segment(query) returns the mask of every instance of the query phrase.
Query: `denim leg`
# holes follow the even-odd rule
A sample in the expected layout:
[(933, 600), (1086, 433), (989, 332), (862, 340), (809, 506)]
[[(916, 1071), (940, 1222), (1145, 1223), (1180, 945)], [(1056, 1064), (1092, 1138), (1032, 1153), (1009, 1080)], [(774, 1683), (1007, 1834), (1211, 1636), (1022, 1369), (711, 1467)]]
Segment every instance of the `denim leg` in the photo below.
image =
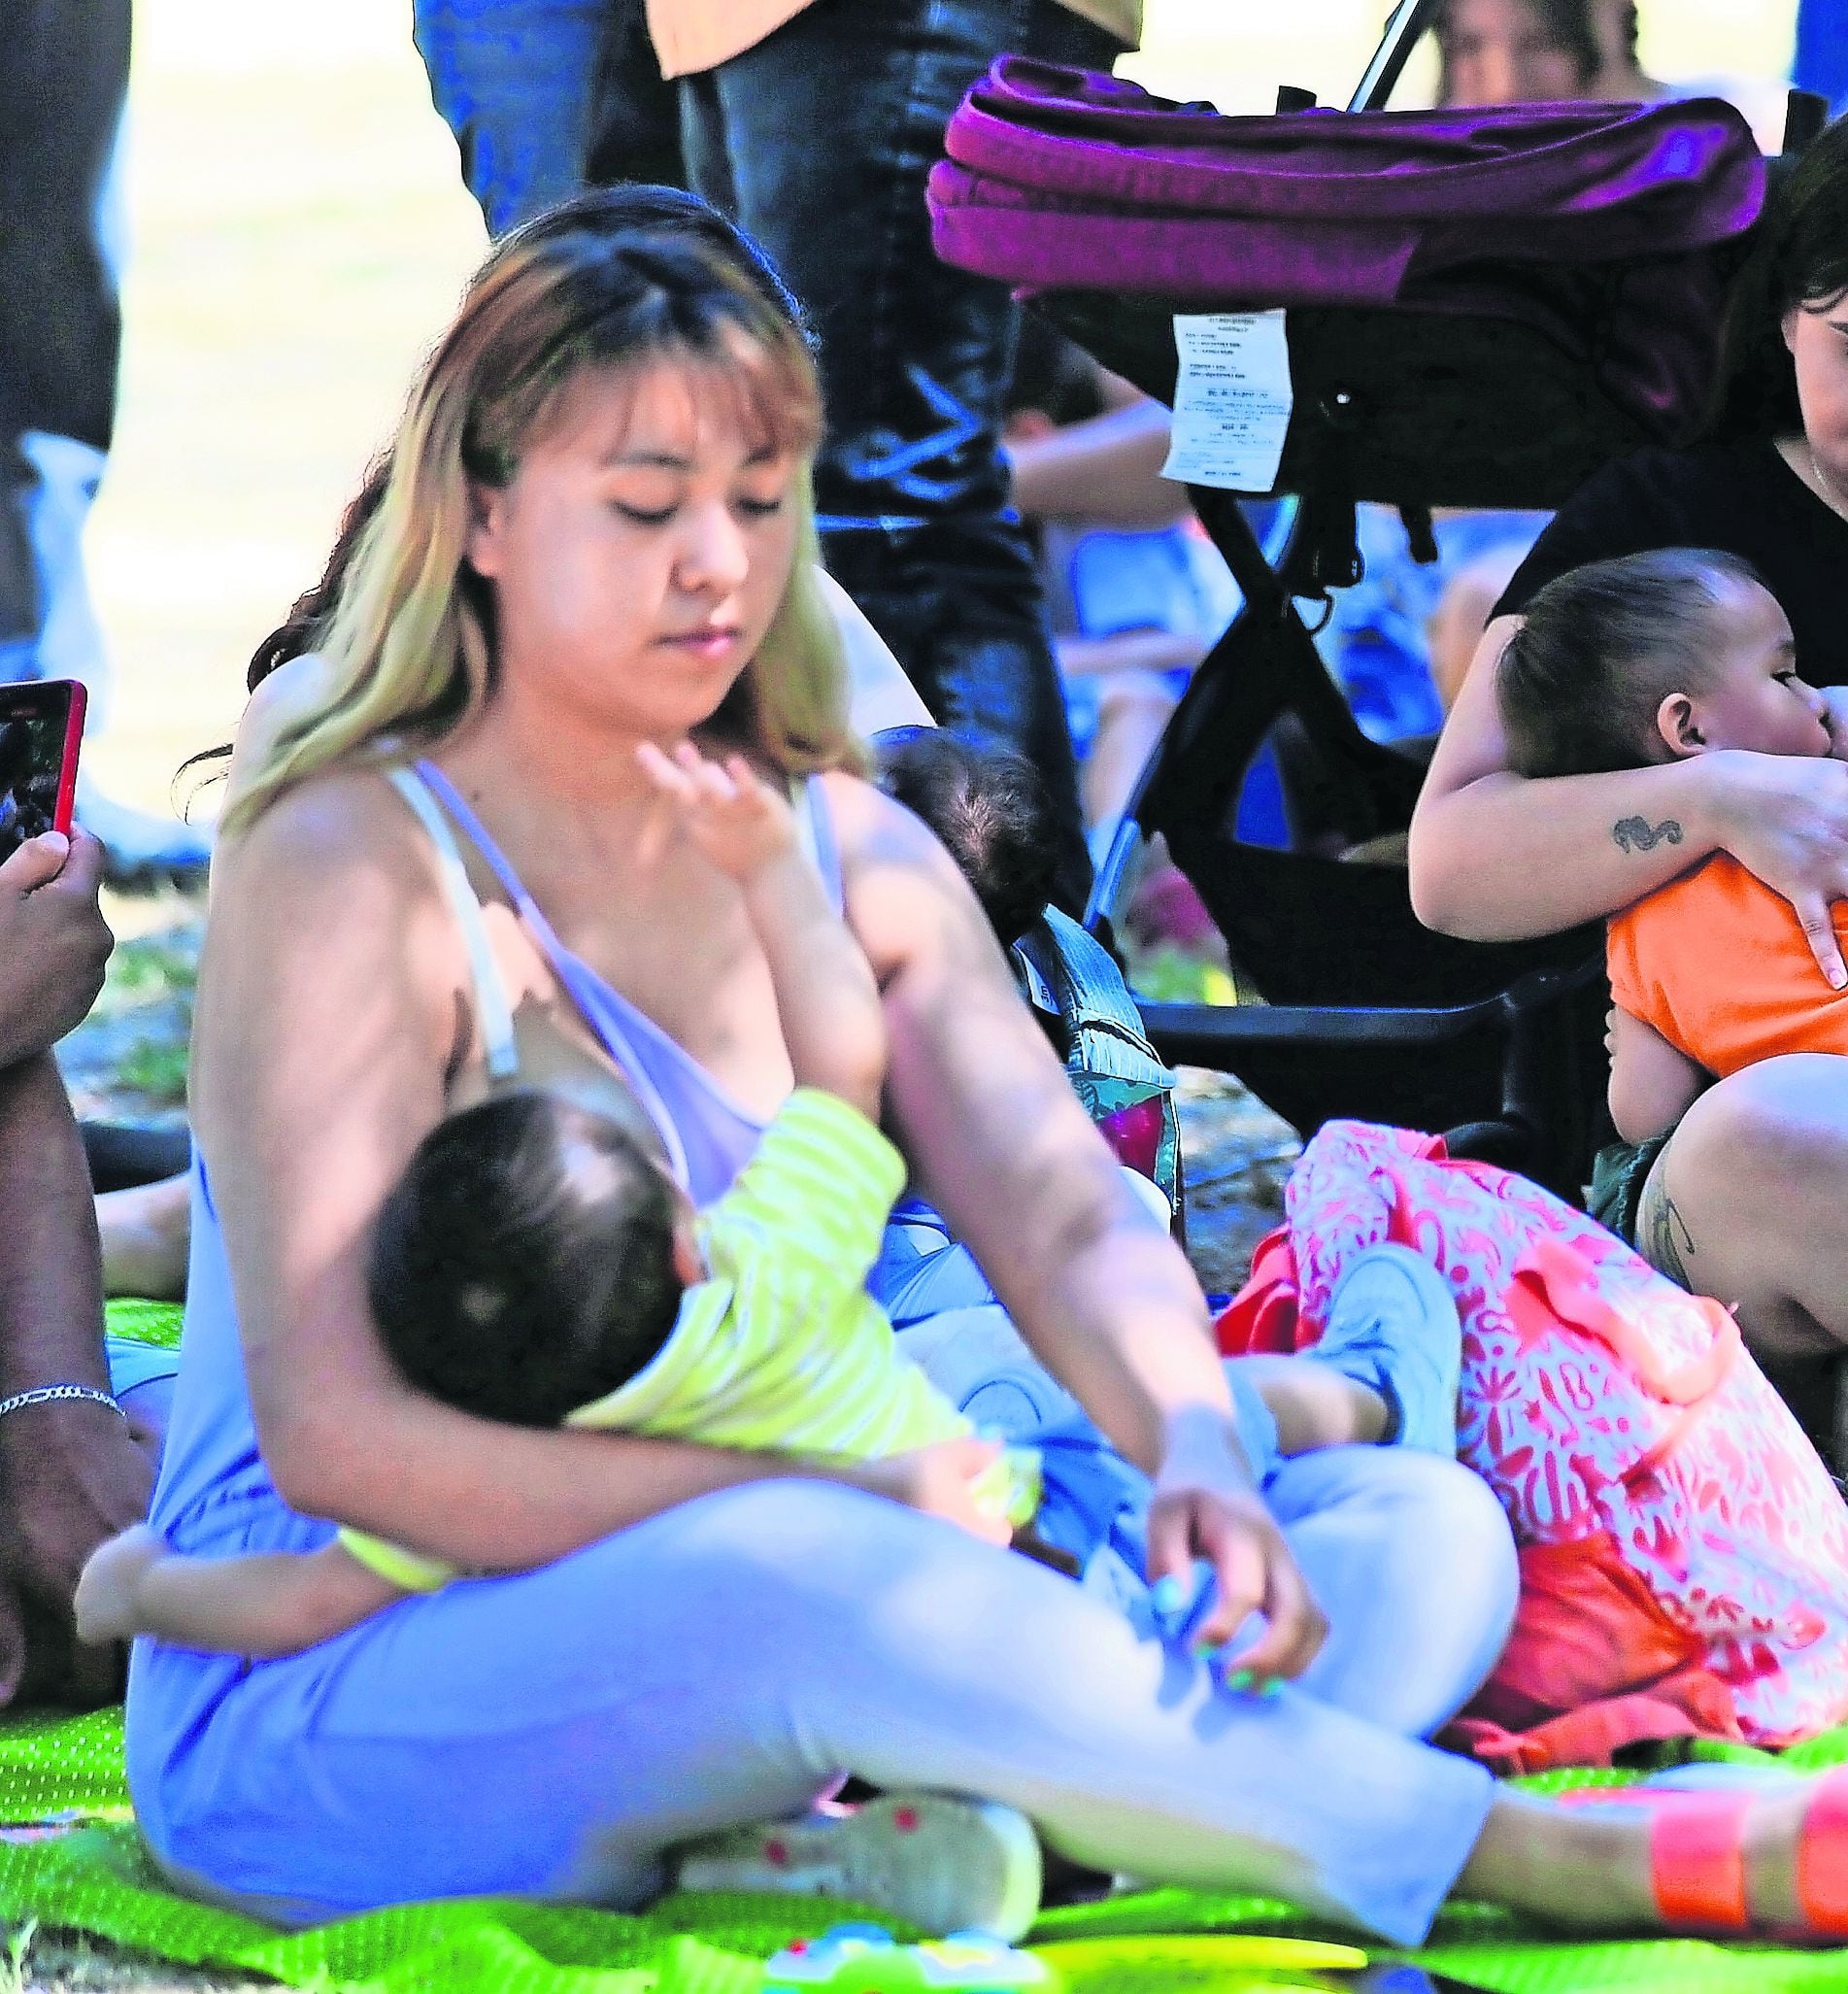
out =
[(681, 182), (676, 94), (661, 79), (644, 25), (642, 0), (415, 0), (413, 36), (429, 77), (434, 103), (456, 138), (465, 182), (483, 209), (490, 234), (498, 234), (590, 185), (631, 180)]
[[(87, 504), (86, 475), (101, 465), (114, 423), (119, 335), (117, 279), (104, 239), (101, 212), (126, 93), (130, 38), (129, 0), (0, 0), (0, 679), (39, 676), (42, 632), (50, 613), (83, 589), (73, 531), (47, 536), (46, 506), (80, 524)], [(82, 468), (74, 480), (61, 475), (75, 462)]]
[(684, 84), (683, 112), (692, 182), (764, 243), (818, 329), (829, 427), (817, 469), (817, 498), (829, 566), (890, 643), (937, 720), (964, 734), (1000, 740), (1029, 755), (1047, 778), (1058, 821), (1061, 898), (1076, 898), (1088, 875), (1070, 745), (1031, 547), (1012, 510), (998, 442), (1018, 316), (1006, 286), (939, 264), (931, 247), (924, 186), (955, 105), (999, 51), (1018, 51), (1106, 69), (1119, 51), (1104, 32), (1051, 0), (818, 0), (748, 51)]

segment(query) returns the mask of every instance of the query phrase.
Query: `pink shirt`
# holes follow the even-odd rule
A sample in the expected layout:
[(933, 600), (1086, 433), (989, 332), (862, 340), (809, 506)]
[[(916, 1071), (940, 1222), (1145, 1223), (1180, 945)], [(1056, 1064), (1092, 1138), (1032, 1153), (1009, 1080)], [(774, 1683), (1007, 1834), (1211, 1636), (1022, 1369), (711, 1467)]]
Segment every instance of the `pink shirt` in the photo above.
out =
[[(648, 25), (665, 78), (705, 71), (753, 47), (804, 9), (810, 0), (647, 0)], [(1143, 9), (1142, 0), (1060, 0), (1070, 10), (1105, 28), (1130, 49), (1139, 45)], [(862, 4), (879, 5), (881, 0), (862, 0)]]

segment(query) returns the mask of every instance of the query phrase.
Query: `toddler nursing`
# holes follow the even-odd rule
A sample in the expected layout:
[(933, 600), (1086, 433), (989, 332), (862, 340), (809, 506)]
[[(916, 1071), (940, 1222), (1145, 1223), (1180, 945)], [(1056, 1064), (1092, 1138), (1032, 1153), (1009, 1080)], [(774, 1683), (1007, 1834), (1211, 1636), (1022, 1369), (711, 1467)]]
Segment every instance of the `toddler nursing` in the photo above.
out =
[[(1848, 759), (1848, 744), (1831, 736), (1823, 695), (1801, 679), (1788, 618), (1749, 565), (1727, 554), (1679, 548), (1600, 561), (1570, 571), (1537, 591), (1497, 664), (1496, 693), (1514, 772), (1529, 777), (1608, 772), (1733, 749), (1772, 755)], [(1624, 1141), (1645, 1145), (1665, 1135), (1711, 1082), (1781, 1053), (1848, 1053), (1848, 995), (1828, 988), (1792, 905), (1723, 851), (1611, 920), (1606, 950), (1613, 996), (1610, 1112)], [(1641, 849), (1680, 839), (1680, 825), (1638, 817), (1617, 823), (1613, 835)]]
[[(375, 1221), (369, 1268), (370, 1301), (382, 1340), (406, 1381), (459, 1409), (520, 1425), (621, 1429), (826, 1463), (895, 1464), (933, 1448), (931, 1473), (962, 1477), (961, 1519), (970, 1530), (1058, 1564), (1031, 1533), (1039, 1476), (1033, 1452), (984, 1437), (898, 1349), (890, 1325), (862, 1287), (906, 1168), (877, 1124), (887, 1055), (880, 997), (864, 956), (828, 899), (789, 800), (736, 755), (720, 764), (689, 746), (639, 751), (661, 805), (663, 835), (683, 835), (740, 887), (771, 977), (797, 1085), (730, 1191), (697, 1213), (659, 1154), (624, 1125), (559, 1091), (521, 1084), (518, 1052), (489, 960), (479, 958), (477, 998), (495, 1086), (487, 1099), (446, 1117), (421, 1142)], [(150, 1634), (184, 1646), (261, 1657), (296, 1653), (341, 1633), (408, 1593), (436, 1590), (458, 1574), (441, 1562), (347, 1527), (318, 1551), (206, 1558), (174, 1554), (154, 1531), (139, 1527), (100, 1548), (82, 1577), (76, 1610), (86, 1639)], [(1243, 1359), (1256, 1456), (1383, 1438), (1440, 1452), (1454, 1451), (1455, 1316), (1412, 1257), (1383, 1248), (1360, 1271), (1327, 1344), (1311, 1360)], [(1031, 869), (1032, 799), (1015, 757), (942, 737), (898, 743), (891, 786), (932, 822), (1001, 933), (1021, 926), (1004, 884)], [(457, 919), (480, 919), (464, 885)]]

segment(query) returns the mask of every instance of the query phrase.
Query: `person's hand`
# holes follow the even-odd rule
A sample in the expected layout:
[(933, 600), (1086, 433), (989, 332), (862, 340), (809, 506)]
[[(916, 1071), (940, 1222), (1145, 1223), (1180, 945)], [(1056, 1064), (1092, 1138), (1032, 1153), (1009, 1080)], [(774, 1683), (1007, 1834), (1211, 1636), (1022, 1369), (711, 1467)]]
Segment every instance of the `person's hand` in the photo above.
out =
[[(1775, 756), (1722, 750), (1707, 758), (1724, 782), (1720, 800), (1726, 826), (1721, 845), (1744, 866), (1793, 905), (1816, 962), (1831, 988), (1842, 989), (1848, 978), (1831, 913), (1832, 903), (1848, 898), (1848, 768), (1840, 760)], [(1837, 739), (1836, 700), (1831, 699), (1831, 733)]]
[(985, 1541), (1004, 1546), (1011, 1540), (1011, 1525), (991, 1502), (984, 1501), (977, 1488), (984, 1475), (999, 1460), (1003, 1449), (998, 1441), (970, 1436), (940, 1441), (906, 1453), (857, 1465), (845, 1475), (854, 1485), (956, 1524)]
[(1249, 1648), (1224, 1657), (1218, 1666), (1228, 1679), (1243, 1674), (1255, 1690), (1300, 1674), (1319, 1652), (1327, 1631), (1326, 1618), (1309, 1592), (1282, 1533), (1249, 1475), (1228, 1422), (1203, 1416), (1172, 1442), (1156, 1482), (1148, 1517), (1146, 1566), (1159, 1612), (1169, 1600), (1179, 1605), (1192, 1594), (1193, 1561), (1204, 1560), (1217, 1578), (1217, 1598), (1192, 1634), (1195, 1648), (1222, 1648), (1255, 1612), (1264, 1616), (1265, 1630)]
[(74, 1637), (73, 1601), (84, 1565), (102, 1542), (144, 1520), (152, 1487), (152, 1464), (122, 1418), (103, 1403), (70, 1400), (22, 1408), (0, 1419), (0, 1572), (21, 1603), (29, 1634), (30, 1673), (79, 1704), (111, 1696), (119, 1674), (119, 1657), (114, 1650), (79, 1645)]
[(757, 775), (743, 755), (732, 754), (722, 763), (709, 759), (690, 743), (682, 743), (671, 756), (647, 741), (637, 749), (637, 760), (692, 842), (715, 865), (741, 884), (797, 848), (796, 822), (789, 800)]
[(81, 830), (70, 837), (52, 831), (24, 842), (0, 864), (0, 1067), (43, 1052), (84, 1020), (99, 992), (114, 938), (98, 905), (103, 847)]

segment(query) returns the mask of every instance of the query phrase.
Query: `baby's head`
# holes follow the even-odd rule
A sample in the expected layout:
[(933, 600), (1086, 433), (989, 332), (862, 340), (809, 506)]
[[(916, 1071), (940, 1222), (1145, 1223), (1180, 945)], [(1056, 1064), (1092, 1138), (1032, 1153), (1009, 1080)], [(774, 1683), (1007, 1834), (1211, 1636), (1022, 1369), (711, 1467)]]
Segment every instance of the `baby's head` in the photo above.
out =
[(572, 1409), (607, 1395), (646, 1366), (668, 1338), (687, 1281), (700, 1277), (689, 1231), (690, 1207), (654, 1156), (620, 1123), (553, 1093), (520, 1088), (449, 1116), (424, 1138), (383, 1206), (375, 1228), (369, 1269), (370, 1300), (382, 1339), (406, 1380), (444, 1402), (484, 1417), (541, 1428), (556, 1425)]
[(1052, 809), (1043, 782), (1032, 763), (1012, 750), (965, 741), (945, 729), (919, 726), (890, 729), (873, 740), (878, 785), (921, 819), (942, 843), (967, 880), (1003, 947), (1011, 947), (1040, 916), (1050, 898), (1056, 867)]
[(1495, 690), (1512, 771), (1530, 777), (1601, 772), (1664, 762), (1723, 747), (1819, 758), (1831, 748), (1822, 695), (1798, 678), (1789, 620), (1753, 569), (1737, 558), (1707, 550), (1672, 549), (1593, 562), (1561, 576), (1536, 592), (1496, 665)]

